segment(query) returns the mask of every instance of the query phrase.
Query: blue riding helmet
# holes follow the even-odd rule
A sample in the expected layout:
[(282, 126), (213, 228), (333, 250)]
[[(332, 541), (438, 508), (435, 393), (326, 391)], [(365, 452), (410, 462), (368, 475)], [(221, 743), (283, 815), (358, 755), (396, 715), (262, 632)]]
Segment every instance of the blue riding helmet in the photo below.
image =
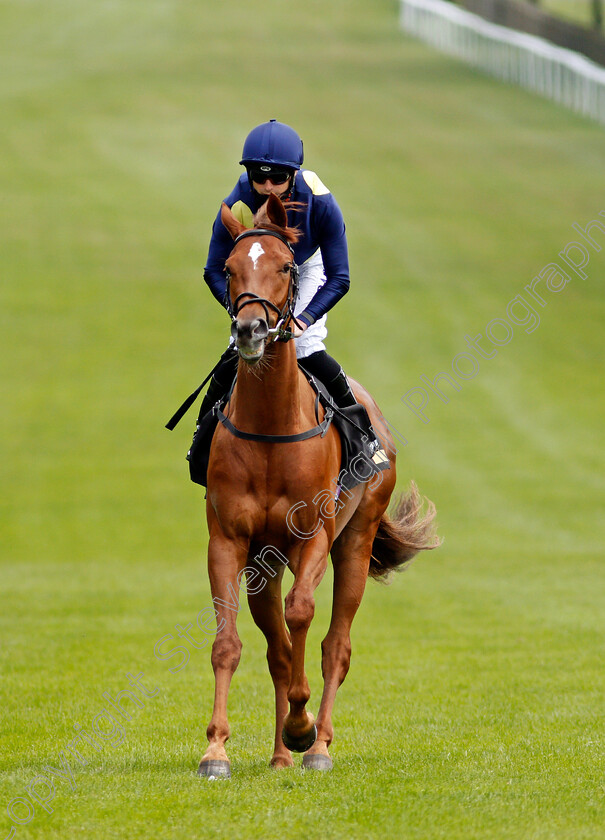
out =
[(304, 156), (302, 140), (294, 129), (285, 124), (273, 119), (254, 128), (248, 135), (244, 144), (241, 164), (247, 167), (255, 163), (264, 163), (282, 166), (297, 170), (301, 168)]

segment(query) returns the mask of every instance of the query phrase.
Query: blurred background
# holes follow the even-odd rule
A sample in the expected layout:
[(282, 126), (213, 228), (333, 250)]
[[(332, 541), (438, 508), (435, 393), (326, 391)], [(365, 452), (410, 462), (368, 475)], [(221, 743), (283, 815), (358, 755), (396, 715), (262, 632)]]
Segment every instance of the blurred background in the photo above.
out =
[[(162, 426), (210, 369), (229, 340), (229, 321), (202, 281), (211, 223), (238, 176), (242, 142), (252, 126), (274, 117), (295, 127), (305, 142), (305, 166), (316, 171), (336, 196), (346, 219), (351, 259), (351, 291), (329, 315), (328, 350), (373, 393), (388, 420), (408, 441), (399, 453), (398, 484), (403, 491), (412, 477), (436, 504), (444, 547), (419, 561), (388, 589), (371, 585), (355, 625), (353, 670), (337, 701), (338, 748), (345, 775), (331, 780), (338, 803), (321, 836), (341, 836), (339, 825), (351, 818), (350, 837), (406, 830), (410, 836), (486, 837), (496, 824), (502, 837), (593, 837), (602, 820), (603, 800), (595, 710), (602, 695), (603, 546), (604, 542), (603, 345), (605, 251), (592, 251), (585, 281), (574, 276), (561, 293), (548, 293), (534, 332), (517, 328), (512, 339), (445, 403), (433, 395), (423, 424), (400, 398), (443, 370), (507, 305), (577, 234), (605, 208), (605, 134), (602, 126), (522, 89), (496, 81), (402, 33), (396, 0), (227, 3), (141, 0), (6, 0), (0, 4), (0, 259), (2, 496), (0, 592), (3, 803), (18, 795), (40, 766), (101, 706), (100, 691), (125, 687), (125, 671), (143, 671), (163, 689), (155, 710), (144, 710), (123, 751), (104, 756), (101, 776), (83, 769), (80, 793), (19, 828), (20, 836), (125, 836), (195, 837), (200, 791), (180, 789), (183, 768), (190, 774), (203, 749), (212, 685), (207, 650), (177, 675), (153, 657), (154, 642), (210, 603), (205, 567), (206, 532), (202, 489), (189, 482), (185, 458), (195, 415), (170, 434)], [(241, 772), (257, 779), (255, 819), (210, 797), (226, 836), (276, 836), (289, 825), (286, 812), (267, 816), (281, 781), (266, 780), (273, 711), (263, 645), (244, 609), (239, 624), (246, 648), (232, 700)], [(329, 618), (330, 588), (324, 581), (308, 655), (314, 702), (320, 693), (319, 644)], [(308, 816), (313, 790), (294, 789), (291, 813), (316, 837)], [(586, 2), (542, 6), (590, 23)], [(355, 778), (357, 818), (337, 791)], [(131, 804), (137, 795), (150, 806), (145, 818)], [(442, 798), (422, 798), (438, 778)]]

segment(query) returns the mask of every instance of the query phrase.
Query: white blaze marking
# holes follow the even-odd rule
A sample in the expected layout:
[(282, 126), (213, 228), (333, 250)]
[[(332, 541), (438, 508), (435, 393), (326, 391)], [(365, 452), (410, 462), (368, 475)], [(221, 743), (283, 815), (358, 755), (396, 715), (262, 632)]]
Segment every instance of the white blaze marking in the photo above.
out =
[(253, 266), (256, 271), (257, 263), (260, 256), (265, 253), (260, 243), (254, 242), (251, 247), (248, 255), (253, 262)]

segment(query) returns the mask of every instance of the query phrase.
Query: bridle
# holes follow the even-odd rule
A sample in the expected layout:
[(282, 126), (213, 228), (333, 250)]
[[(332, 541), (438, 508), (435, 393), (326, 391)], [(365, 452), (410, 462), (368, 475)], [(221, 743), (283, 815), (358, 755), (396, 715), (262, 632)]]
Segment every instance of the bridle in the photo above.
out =
[[(237, 323), (237, 315), (244, 307), (253, 303), (258, 303), (263, 307), (268, 324), (270, 309), (278, 315), (276, 326), (268, 330), (268, 336), (274, 341), (287, 341), (294, 338), (294, 334), (285, 327), (292, 321), (299, 326), (293, 311), (297, 300), (299, 288), (299, 270), (293, 258), (288, 268), (290, 274), (287, 300), (281, 309), (271, 301), (249, 292), (240, 293), (232, 305), (230, 297), (230, 274), (226, 268), (226, 286), (225, 305), (232, 319), (232, 325)], [(316, 395), (315, 404), (316, 425), (312, 428), (302, 432), (289, 435), (268, 435), (245, 432), (235, 427), (228, 417), (223, 413), (222, 408), (229, 399), (234, 386), (226, 397), (214, 405), (212, 412), (232, 435), (245, 440), (266, 443), (293, 443), (303, 441), (316, 436), (324, 437), (334, 417), (335, 407), (330, 400), (326, 401), (313, 377), (308, 376), (308, 380)], [(197, 398), (203, 387), (219, 367), (225, 354), (195, 392), (191, 394), (166, 425), (171, 431)], [(234, 248), (240, 240), (247, 237), (272, 236), (284, 243), (294, 258), (293, 248), (286, 238), (276, 231), (260, 228), (246, 230), (235, 239)], [(319, 411), (320, 403), (324, 408), (324, 418), (320, 422)], [(232, 354), (237, 346), (234, 342), (226, 352)]]
[(271, 301), (250, 292), (243, 292), (231, 303), (230, 286), (231, 275), (226, 267), (226, 281), (225, 306), (232, 320), (232, 324), (237, 323), (237, 316), (245, 306), (253, 304), (260, 304), (264, 311), (267, 324), (269, 324), (269, 310), (273, 311), (277, 316), (276, 326), (268, 330), (268, 335), (275, 340), (287, 341), (294, 337), (291, 331), (286, 328), (290, 321), (297, 323), (294, 312), (299, 290), (299, 272), (298, 267), (294, 260), (294, 253), (291, 243), (282, 235), (276, 231), (262, 228), (245, 230), (234, 240), (234, 249), (241, 240), (248, 237), (272, 236), (280, 240), (289, 250), (292, 256), (292, 260), (289, 266), (289, 283), (287, 299), (281, 309)]

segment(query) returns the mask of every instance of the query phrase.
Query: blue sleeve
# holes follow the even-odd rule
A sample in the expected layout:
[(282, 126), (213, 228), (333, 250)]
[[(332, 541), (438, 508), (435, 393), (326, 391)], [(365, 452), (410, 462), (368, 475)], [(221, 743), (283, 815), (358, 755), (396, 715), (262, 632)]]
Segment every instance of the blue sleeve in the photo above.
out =
[(226, 290), (226, 279), (224, 271), (225, 262), (233, 246), (233, 240), (221, 221), (220, 209), (213, 225), (208, 255), (204, 271), (204, 279), (212, 293), (219, 302), (224, 305)]
[[(221, 213), (220, 208), (213, 225), (208, 255), (204, 271), (204, 279), (212, 293), (222, 306), (225, 302), (226, 280), (224, 271), (225, 263), (233, 247), (233, 240), (221, 220)], [(230, 207), (242, 196), (239, 181), (224, 202)]]
[(310, 325), (327, 313), (347, 292), (350, 286), (348, 252), (345, 224), (342, 213), (334, 197), (330, 194), (325, 196), (315, 196), (315, 203), (313, 224), (321, 251), (326, 278), (326, 282), (317, 292), (301, 315), (302, 319)]

